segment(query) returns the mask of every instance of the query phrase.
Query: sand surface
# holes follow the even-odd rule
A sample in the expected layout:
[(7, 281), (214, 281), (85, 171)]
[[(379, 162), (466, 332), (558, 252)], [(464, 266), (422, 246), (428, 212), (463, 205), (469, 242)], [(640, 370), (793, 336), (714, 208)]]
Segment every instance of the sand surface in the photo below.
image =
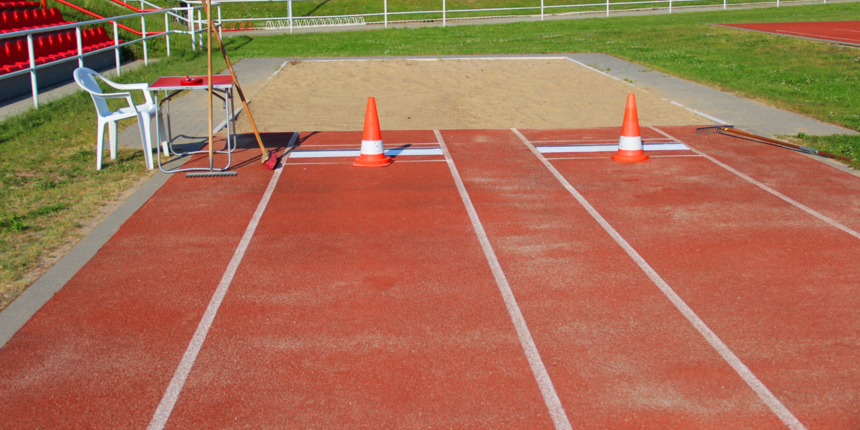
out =
[[(289, 64), (255, 96), (250, 107), (261, 132), (300, 131), (362, 130), (367, 97), (376, 97), (381, 128), (385, 130), (523, 128), (571, 128), (621, 126), (627, 93), (635, 93), (641, 125), (670, 125), (709, 124), (707, 120), (648, 92), (646, 88), (627, 84), (563, 59), (478, 59), (474, 60), (430, 60), (307, 61)], [(238, 132), (252, 132), (246, 115), (242, 114), (238, 121)]]

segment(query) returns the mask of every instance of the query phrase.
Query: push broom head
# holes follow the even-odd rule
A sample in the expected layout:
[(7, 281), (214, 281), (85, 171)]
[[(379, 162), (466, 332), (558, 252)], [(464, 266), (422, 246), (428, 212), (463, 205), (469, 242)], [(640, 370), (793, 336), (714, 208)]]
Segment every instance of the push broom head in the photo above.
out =
[(730, 125), (720, 125), (716, 126), (701, 127), (696, 129), (696, 134), (698, 135), (715, 134), (719, 133), (723, 131), (734, 129), (734, 126)]
[(278, 159), (275, 153), (271, 151), (266, 151), (267, 158), (263, 161), (264, 166), (269, 170), (274, 170), (278, 162)]

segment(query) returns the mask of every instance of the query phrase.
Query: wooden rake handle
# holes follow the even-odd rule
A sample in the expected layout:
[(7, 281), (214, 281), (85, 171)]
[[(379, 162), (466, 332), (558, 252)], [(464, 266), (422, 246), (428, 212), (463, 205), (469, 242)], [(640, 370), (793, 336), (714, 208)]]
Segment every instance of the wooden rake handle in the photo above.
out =
[(731, 129), (726, 127), (721, 127), (720, 130), (725, 133), (730, 133), (770, 143), (795, 149), (804, 152), (841, 160), (848, 162), (853, 162), (852, 158), (842, 156), (826, 152), (803, 146), (801, 146), (778, 140), (772, 139), (735, 129)]

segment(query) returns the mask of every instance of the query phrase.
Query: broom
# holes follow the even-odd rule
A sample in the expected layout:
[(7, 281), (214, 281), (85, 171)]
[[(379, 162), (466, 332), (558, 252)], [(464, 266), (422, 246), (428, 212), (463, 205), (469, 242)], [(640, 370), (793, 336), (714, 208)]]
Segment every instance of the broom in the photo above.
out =
[(797, 145), (782, 141), (768, 138), (739, 130), (734, 129), (733, 125), (722, 125), (718, 126), (701, 127), (696, 129), (696, 134), (710, 134), (717, 133), (727, 135), (741, 136), (758, 140), (772, 144), (797, 150), (806, 153), (849, 162), (853, 162), (852, 158), (842, 156), (826, 152), (803, 146)]

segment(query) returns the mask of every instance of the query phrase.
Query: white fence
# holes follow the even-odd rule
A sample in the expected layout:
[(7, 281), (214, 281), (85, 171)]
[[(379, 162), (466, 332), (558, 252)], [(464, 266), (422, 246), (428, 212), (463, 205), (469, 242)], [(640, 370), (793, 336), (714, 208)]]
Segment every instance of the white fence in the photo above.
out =
[[(441, 0), (441, 9), (434, 10), (389, 12), (388, 7), (388, 0), (382, 0), (382, 12), (374, 13), (309, 17), (293, 17), (293, 2), (307, 0), (221, 0), (220, 3), (275, 2), (287, 2), (288, 17), (274, 17), (231, 19), (224, 18), (223, 22), (260, 22), (259, 26), (255, 25), (255, 30), (279, 30), (312, 27), (362, 25), (371, 24), (364, 19), (372, 17), (381, 17), (383, 26), (387, 28), (389, 23), (401, 22), (410, 22), (406, 17), (410, 15), (441, 15), (442, 26), (445, 27), (450, 19), (447, 14), (462, 14), (492, 12), (533, 11), (533, 16), (543, 19), (557, 9), (570, 9), (563, 14), (604, 13), (607, 18), (613, 10), (617, 12), (624, 11), (666, 9), (672, 14), (673, 8), (686, 7), (716, 6), (726, 10), (728, 6), (765, 5), (775, 3), (776, 7), (780, 7), (780, 0), (751, 3), (728, 3), (728, 0), (653, 0), (620, 2), (607, 0), (600, 2), (584, 4), (546, 5), (544, 0), (535, 0), (534, 6), (501, 8), (463, 9), (447, 9), (446, 0)], [(489, 16), (473, 16), (453, 19), (468, 19), (489, 18)], [(524, 16), (507, 14), (491, 16), (494, 18)], [(403, 17), (404, 19), (393, 21), (389, 17), (396, 18)], [(789, 2), (805, 3), (805, 0)], [(698, 3), (694, 6), (687, 5), (688, 3)], [(591, 8), (587, 12), (580, 9)], [(828, 0), (821, 0), (825, 5)]]
[[(206, 31), (203, 25), (204, 21), (200, 19), (196, 20), (191, 19), (195, 9), (200, 17), (202, 6), (193, 7), (162, 9), (88, 21), (78, 22), (35, 29), (12, 32), (0, 34), (0, 45), (10, 39), (26, 38), (28, 53), (28, 67), (12, 72), (0, 76), (0, 81), (29, 73), (32, 87), (32, 97), (35, 108), (39, 108), (39, 91), (36, 71), (71, 61), (77, 61), (79, 67), (84, 67), (84, 58), (106, 52), (114, 51), (117, 75), (121, 74), (121, 64), (120, 51), (122, 47), (141, 43), (145, 64), (148, 64), (148, 50), (147, 41), (158, 38), (165, 38), (166, 54), (170, 57), (170, 35), (175, 34), (190, 34), (193, 50), (198, 44), (202, 47), (202, 37), (195, 37), (201, 32)], [(34, 38), (38, 38), (42, 34), (52, 33), (71, 29), (75, 31), (76, 38), (77, 54), (63, 58), (37, 65), (34, 46)], [(109, 46), (87, 52), (83, 51), (82, 27), (86, 27), (100, 24), (110, 24), (113, 29), (113, 44)], [(121, 42), (119, 36), (119, 21), (139, 17), (141, 21), (141, 34), (139, 38)], [(145, 17), (152, 15), (164, 15), (164, 31), (147, 31)], [(188, 31), (170, 29), (169, 21), (171, 17), (187, 24), (189, 28)], [(142, 8), (146, 4), (157, 7), (147, 2), (141, 1)]]

